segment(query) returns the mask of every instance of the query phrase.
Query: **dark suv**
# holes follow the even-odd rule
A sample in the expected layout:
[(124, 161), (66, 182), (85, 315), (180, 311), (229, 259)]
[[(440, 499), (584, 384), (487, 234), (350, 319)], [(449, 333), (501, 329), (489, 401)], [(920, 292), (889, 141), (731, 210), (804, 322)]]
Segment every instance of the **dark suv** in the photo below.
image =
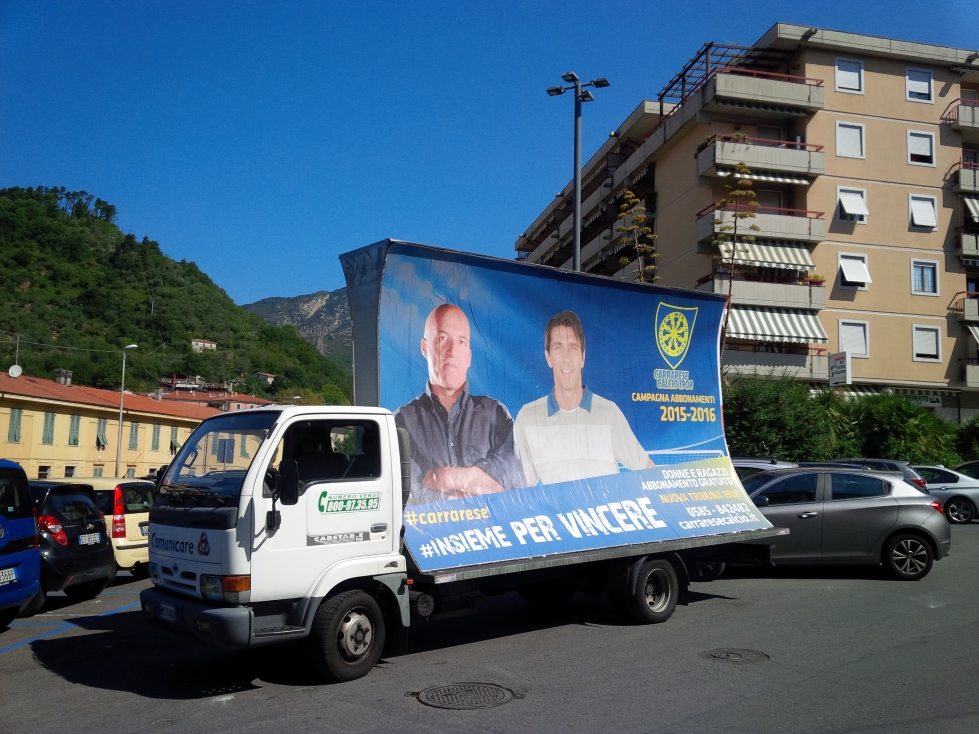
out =
[(104, 517), (96, 507), (93, 489), (85, 485), (59, 484), (38, 481), (30, 483), (30, 492), (38, 518), (37, 523), (42, 565), (40, 590), (21, 612), (22, 616), (34, 613), (42, 607), (49, 592), (62, 591), (72, 600), (84, 600), (98, 595), (115, 577), (116, 564)]

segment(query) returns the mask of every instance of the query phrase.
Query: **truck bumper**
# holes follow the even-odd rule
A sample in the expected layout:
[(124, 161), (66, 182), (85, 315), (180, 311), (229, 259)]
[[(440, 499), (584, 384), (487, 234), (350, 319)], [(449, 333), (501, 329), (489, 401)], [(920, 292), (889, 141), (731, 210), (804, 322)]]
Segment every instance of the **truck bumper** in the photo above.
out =
[(229, 649), (239, 649), (249, 647), (252, 642), (253, 611), (247, 607), (218, 607), (195, 600), (188, 599), (149, 587), (140, 592), (141, 609), (151, 621), (192, 636), (204, 642)]

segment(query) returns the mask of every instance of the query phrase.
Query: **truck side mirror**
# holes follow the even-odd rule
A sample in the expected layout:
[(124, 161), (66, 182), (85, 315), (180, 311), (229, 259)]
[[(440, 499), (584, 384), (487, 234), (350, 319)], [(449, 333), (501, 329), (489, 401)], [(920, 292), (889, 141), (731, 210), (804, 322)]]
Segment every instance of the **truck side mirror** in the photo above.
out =
[(299, 499), (299, 486), (298, 467), (297, 463), (294, 459), (282, 460), (279, 469), (279, 480), (278, 499), (284, 505), (288, 506), (297, 504)]

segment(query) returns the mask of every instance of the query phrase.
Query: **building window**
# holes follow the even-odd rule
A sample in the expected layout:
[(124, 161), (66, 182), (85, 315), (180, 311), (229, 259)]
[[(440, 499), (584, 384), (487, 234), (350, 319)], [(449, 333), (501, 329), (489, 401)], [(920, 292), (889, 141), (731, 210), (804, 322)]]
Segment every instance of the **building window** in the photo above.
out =
[(865, 149), (865, 127), (862, 123), (848, 122), (836, 122), (836, 156), (862, 159), (866, 158)]
[(151, 451), (159, 451), (160, 435), (160, 425), (153, 425), (152, 436)]
[(937, 217), (937, 200), (935, 196), (909, 195), (909, 215), (910, 223), (911, 227), (924, 228), (934, 232), (938, 226)]
[(129, 466), (125, 474), (125, 478), (134, 478), (135, 476), (135, 467), (133, 466)]
[(913, 361), (941, 362), (940, 341), (940, 327), (920, 325), (914, 324), (913, 327)]
[(80, 415), (71, 415), (70, 418), (68, 446), (79, 446)]
[(908, 163), (912, 165), (935, 166), (935, 138), (934, 133), (919, 131), (909, 131), (907, 132), (908, 146)]
[(107, 446), (107, 419), (103, 418), (98, 418), (97, 429), (96, 448), (99, 450), (104, 450)]
[(236, 410), (241, 410), (241, 403), (236, 403)]
[(65, 466), (64, 471), (64, 478), (74, 478), (76, 475), (76, 466)]
[(47, 479), (51, 478), (51, 466), (39, 466), (37, 478), (40, 479)]
[(863, 62), (859, 60), (840, 57), (837, 57), (835, 64), (835, 91), (853, 94), (864, 94), (864, 73)]
[(866, 189), (854, 189), (837, 187), (838, 198), (837, 217), (839, 221), (866, 224), (869, 211), (866, 202)]
[(93, 477), (102, 477), (103, 475), (104, 469), (103, 465), (95, 465), (93, 469)]
[(869, 358), (869, 323), (864, 321), (839, 320), (839, 333), (840, 351), (847, 352), (854, 358)]
[(839, 273), (839, 286), (846, 288), (853, 288), (867, 290), (872, 280), (869, 272), (867, 255), (851, 253), (840, 253), (838, 257)]
[(906, 67), (906, 100), (912, 101), (933, 103), (933, 74), (931, 70), (910, 67)]
[(53, 444), (54, 440), (54, 434), (55, 414), (50, 412), (44, 413), (43, 425), (42, 444), (49, 445)]
[(929, 260), (912, 260), (912, 293), (916, 295), (939, 295), (937, 274), (938, 272), (938, 262)]
[(249, 434), (241, 434), (239, 438), (240, 438), (240, 457), (245, 458), (250, 458), (250, 454), (248, 453), (246, 444), (247, 438)]
[(180, 448), (180, 444), (178, 440), (178, 428), (175, 426), (171, 426), (170, 433), (170, 455), (176, 455)]
[(20, 443), (22, 415), (22, 409), (16, 408), (12, 408), (10, 411), (7, 441), (11, 443)]
[(131, 423), (129, 438), (129, 449), (134, 450), (138, 449), (138, 437), (139, 423), (135, 422)]

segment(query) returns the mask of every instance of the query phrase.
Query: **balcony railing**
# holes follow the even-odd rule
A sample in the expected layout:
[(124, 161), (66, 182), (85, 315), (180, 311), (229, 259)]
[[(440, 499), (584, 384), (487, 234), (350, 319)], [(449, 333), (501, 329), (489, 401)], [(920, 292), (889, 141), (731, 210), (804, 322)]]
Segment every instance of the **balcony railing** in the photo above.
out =
[(943, 121), (951, 124), (952, 129), (961, 131), (963, 142), (974, 143), (979, 142), (979, 100), (959, 98), (950, 102), (942, 116)]
[(711, 136), (697, 148), (697, 153), (719, 141), (724, 142), (740, 143), (791, 150), (822, 151), (825, 146), (809, 143), (788, 141), (727, 134), (716, 134)]
[(979, 359), (973, 358), (959, 358), (960, 380), (967, 387), (979, 387)]
[(695, 290), (727, 296), (730, 290), (732, 303), (741, 305), (812, 310), (820, 310), (826, 307), (826, 288), (821, 285), (814, 285), (805, 280), (770, 282), (735, 276), (733, 283), (726, 273), (714, 273), (699, 280)]
[[(778, 207), (760, 207), (756, 209), (743, 206), (720, 208), (715, 202), (696, 214), (696, 229), (698, 242), (710, 242), (724, 232), (722, 228), (737, 222), (739, 233), (743, 236), (753, 236), (759, 239), (789, 240), (809, 243), (820, 242), (825, 238), (825, 212)], [(736, 214), (743, 214), (754, 210), (755, 216), (751, 218), (736, 218)], [(750, 230), (751, 225), (757, 225), (758, 230)]]
[(959, 321), (972, 322), (979, 321), (979, 292), (969, 291), (956, 293), (953, 297), (953, 303), (951, 310), (956, 316)]
[(953, 190), (960, 193), (979, 193), (979, 163), (961, 160), (951, 166), (949, 170), (949, 175), (954, 178)]
[(728, 345), (722, 354), (722, 367), (740, 374), (768, 375), (776, 377), (785, 375), (797, 378), (823, 380), (828, 379), (828, 361), (827, 350), (823, 348), (810, 348), (808, 352), (794, 351), (772, 351), (770, 347), (764, 346)]
[(963, 226), (956, 227), (956, 245), (957, 253), (961, 258), (979, 259), (979, 232), (966, 232)]

